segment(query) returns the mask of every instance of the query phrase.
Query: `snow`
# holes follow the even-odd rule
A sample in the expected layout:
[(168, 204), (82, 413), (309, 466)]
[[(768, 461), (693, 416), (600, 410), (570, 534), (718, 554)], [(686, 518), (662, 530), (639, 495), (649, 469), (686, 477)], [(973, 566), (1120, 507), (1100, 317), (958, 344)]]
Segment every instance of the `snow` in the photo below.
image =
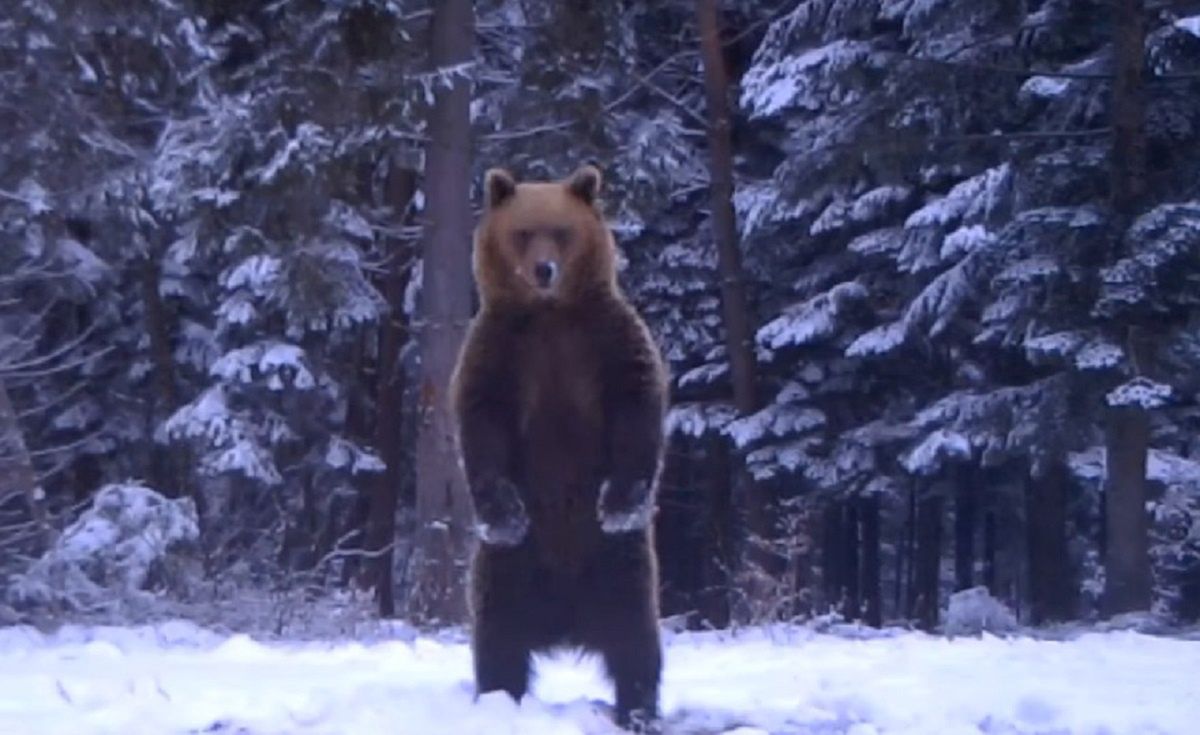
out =
[(132, 483), (106, 485), (97, 492), (90, 507), (56, 539), (55, 544), (22, 575), (11, 580), (6, 596), (13, 605), (63, 604), (88, 607), (99, 604), (114, 592), (132, 594), (144, 588), (166, 555), (174, 549), (198, 541), (199, 532), (195, 507), (189, 498), (170, 499), (147, 487)]
[(986, 631), (995, 633), (1014, 631), (1017, 627), (1017, 617), (1003, 603), (992, 596), (986, 587), (978, 586), (951, 594), (949, 598), (943, 628), (946, 633), (952, 635), (976, 634)]
[(1021, 92), (1038, 98), (1047, 99), (1059, 98), (1070, 89), (1070, 80), (1054, 77), (1036, 76), (1031, 78), (1022, 85)]
[(1109, 392), (1106, 397), (1108, 405), (1115, 407), (1137, 406), (1146, 409), (1160, 408), (1168, 403), (1172, 394), (1171, 386), (1156, 382), (1144, 377), (1136, 377)]
[(839, 325), (839, 318), (856, 304), (866, 299), (869, 294), (865, 287), (854, 281), (836, 284), (828, 291), (820, 294), (803, 303), (787, 307), (782, 315), (760, 328), (756, 336), (757, 342), (774, 350), (789, 346), (802, 346), (811, 344), (834, 333)]
[(1196, 37), (1200, 37), (1200, 15), (1195, 15), (1182, 18), (1175, 21), (1174, 25), (1178, 28)]
[[(442, 636), (368, 642), (264, 642), (238, 635), (228, 638), (179, 622), (148, 628), (67, 628), (49, 636), (21, 626), (0, 631), (0, 731), (80, 735), (116, 733), (455, 733), (521, 733), (527, 735), (618, 732), (609, 722), (611, 691), (594, 659), (565, 656), (541, 661), (532, 696), (518, 706), (499, 693), (473, 701), (468, 646)], [(1200, 710), (1193, 686), (1200, 672), (1200, 642), (1159, 638), (1132, 632), (1094, 633), (1063, 641), (991, 637), (944, 639), (913, 633), (889, 633), (853, 639), (799, 629), (750, 629), (739, 634), (689, 633), (668, 636), (662, 698), (668, 732), (851, 735), (1016, 735), (1023, 732), (1074, 735), (1182, 735), (1193, 732)]]
[(972, 455), (972, 448), (969, 439), (959, 432), (943, 429), (937, 429), (928, 435), (925, 439), (902, 458), (901, 463), (912, 474), (933, 475), (948, 461), (969, 459)]

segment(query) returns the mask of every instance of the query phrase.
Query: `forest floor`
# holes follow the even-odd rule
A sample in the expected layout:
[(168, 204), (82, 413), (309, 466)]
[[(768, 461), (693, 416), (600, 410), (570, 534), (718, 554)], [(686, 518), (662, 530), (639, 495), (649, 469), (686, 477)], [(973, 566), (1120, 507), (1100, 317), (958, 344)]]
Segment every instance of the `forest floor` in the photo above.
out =
[[(0, 733), (53, 735), (210, 733), (226, 735), (329, 734), (487, 734), (614, 733), (609, 717), (610, 691), (593, 659), (566, 655), (541, 661), (533, 696), (519, 707), (499, 694), (472, 701), (469, 650), (459, 636), (428, 637), (397, 629), (395, 636), (363, 641), (272, 641), (215, 633), (182, 621), (136, 628), (67, 626), (49, 635), (24, 626), (0, 629)], [(1062, 640), (982, 637), (949, 639), (905, 632), (855, 636), (825, 634), (799, 628), (749, 629), (736, 634), (686, 633), (668, 635), (663, 694), (667, 733), (906, 735), (1182, 735), (1194, 733), (1200, 720), (1200, 641), (1123, 632), (1085, 633)]]

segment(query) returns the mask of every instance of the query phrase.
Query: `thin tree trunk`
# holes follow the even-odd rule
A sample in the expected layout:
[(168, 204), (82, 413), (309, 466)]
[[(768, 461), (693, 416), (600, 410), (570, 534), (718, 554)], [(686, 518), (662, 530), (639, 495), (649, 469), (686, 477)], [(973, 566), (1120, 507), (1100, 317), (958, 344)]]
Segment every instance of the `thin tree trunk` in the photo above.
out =
[(703, 615), (708, 624), (718, 628), (727, 627), (731, 618), (730, 595), (730, 574), (733, 557), (731, 552), (733, 531), (731, 526), (732, 514), (728, 484), (730, 458), (728, 444), (718, 439), (709, 440), (709, 451), (704, 453), (704, 467), (703, 478), (699, 481), (705, 492), (704, 521), (709, 541), (704, 551), (704, 594)]
[(860, 515), (862, 547), (863, 551), (862, 578), (863, 619), (866, 624), (878, 628), (882, 626), (882, 600), (880, 558), (880, 498), (878, 494), (870, 494), (860, 499)]
[[(369, 586), (373, 586), (381, 617), (393, 617), (395, 613), (393, 567), (397, 507), (403, 467), (403, 400), (405, 388), (404, 372), (399, 360), (400, 349), (409, 337), (403, 303), (408, 277), (408, 248), (400, 238), (388, 238), (387, 271), (383, 287), (389, 310), (380, 332), (376, 405), (375, 444), (385, 465), (385, 471), (376, 475), (370, 489), (366, 522), (367, 577)], [(397, 224), (403, 224), (405, 213), (416, 189), (416, 172), (393, 164), (387, 187), (387, 199), (397, 213)]]
[(955, 590), (960, 591), (974, 586), (974, 567), (975, 559), (974, 546), (977, 490), (973, 485), (973, 474), (971, 465), (964, 465), (958, 469), (955, 496)]
[(25, 499), (36, 534), (38, 545), (35, 551), (39, 553), (46, 550), (54, 542), (54, 534), (50, 522), (45, 493), (37, 477), (17, 416), (2, 375), (0, 375), (0, 500), (7, 501), (10, 496), (19, 495)]
[[(417, 554), (411, 612), (420, 621), (460, 622), (466, 619), (465, 570), (469, 546), (468, 530), (470, 515), (469, 497), (458, 462), (447, 396), (448, 384), (471, 310), (470, 246), (470, 210), (471, 139), (469, 110), (471, 81), (456, 73), (436, 84), (429, 123), (430, 141), (426, 157), (425, 191), (429, 218), (423, 261), (419, 338), (421, 361), (418, 404), (419, 420), (417, 447)], [(445, 0), (434, 5), (430, 39), (431, 59), (435, 70), (446, 70), (473, 58), (474, 16), (471, 0)]]
[(923, 630), (932, 631), (938, 626), (940, 599), (940, 569), (941, 559), (943, 500), (941, 496), (934, 495), (920, 501), (918, 508), (917, 537), (916, 582), (913, 599), (913, 616)]
[(1075, 612), (1075, 594), (1069, 559), (1067, 539), (1068, 488), (1069, 476), (1065, 463), (1060, 460), (1051, 462), (1041, 477), (1031, 479), (1026, 491), (1030, 597), (1029, 616), (1033, 624), (1072, 619)]
[(859, 552), (860, 548), (859, 537), (859, 514), (856, 499), (852, 498), (845, 501), (843, 536), (845, 599), (845, 616), (847, 620), (858, 620), (861, 615), (861, 603), (860, 580), (861, 569)]
[(990, 593), (995, 597), (1000, 596), (997, 588), (996, 569), (997, 538), (996, 531), (996, 515), (994, 510), (989, 509), (984, 518), (984, 538), (983, 581)]
[[(1106, 424), (1106, 445), (1107, 545), (1104, 608), (1107, 615), (1149, 609), (1151, 601), (1151, 573), (1148, 553), (1146, 501), (1146, 468), (1149, 439), (1149, 415), (1141, 408), (1119, 407), (1109, 409)], [(1145, 193), (1146, 177), (1145, 101), (1143, 71), (1145, 50), (1144, 3), (1140, 0), (1114, 0), (1113, 33), (1115, 74), (1111, 107), (1113, 134), (1112, 161), (1112, 203), (1121, 227), (1127, 226), (1137, 212)], [(1126, 329), (1127, 357), (1141, 372), (1140, 358), (1151, 353), (1134, 326)]]
[(904, 607), (900, 609), (912, 620), (914, 616), (916, 592), (917, 544), (918, 522), (918, 493), (916, 487), (910, 487), (908, 494), (908, 509), (906, 525), (906, 538), (907, 570), (904, 599)]
[[(746, 416), (759, 409), (756, 388), (756, 365), (752, 327), (733, 205), (734, 173), (729, 96), (731, 89), (722, 49), (716, 0), (697, 0), (696, 8), (708, 114), (708, 141), (710, 157), (710, 191), (711, 225), (717, 249), (726, 345), (730, 363), (734, 403), (739, 415)], [(747, 561), (750, 566), (744, 578), (769, 584), (771, 580), (777, 580), (784, 569), (784, 560), (769, 547), (777, 532), (776, 508), (769, 490), (755, 482), (744, 468), (738, 468), (734, 482), (737, 494), (745, 502), (745, 513), (749, 534)], [(756, 595), (764, 591), (752, 582), (747, 594)]]
[(912, 522), (911, 517), (907, 517), (904, 524), (901, 528), (900, 537), (895, 547), (895, 571), (892, 602), (894, 615), (899, 617), (904, 609), (903, 604), (903, 594), (907, 569), (906, 560), (909, 532), (908, 524)]
[(822, 533), (822, 579), (826, 603), (829, 608), (838, 610), (842, 609), (845, 572), (843, 560), (844, 547), (842, 540), (844, 536), (842, 506), (839, 501), (828, 501), (823, 512)]

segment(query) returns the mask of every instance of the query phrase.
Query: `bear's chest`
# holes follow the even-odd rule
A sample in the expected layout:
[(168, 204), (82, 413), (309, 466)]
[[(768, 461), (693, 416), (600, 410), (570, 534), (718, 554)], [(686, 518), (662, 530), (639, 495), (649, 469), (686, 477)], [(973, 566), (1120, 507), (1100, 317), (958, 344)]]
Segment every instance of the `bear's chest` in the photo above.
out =
[(594, 429), (602, 419), (602, 388), (598, 355), (586, 327), (543, 323), (540, 329), (532, 330), (519, 341), (517, 369), (520, 412), (519, 422), (524, 433), (537, 429), (566, 432), (561, 438)]

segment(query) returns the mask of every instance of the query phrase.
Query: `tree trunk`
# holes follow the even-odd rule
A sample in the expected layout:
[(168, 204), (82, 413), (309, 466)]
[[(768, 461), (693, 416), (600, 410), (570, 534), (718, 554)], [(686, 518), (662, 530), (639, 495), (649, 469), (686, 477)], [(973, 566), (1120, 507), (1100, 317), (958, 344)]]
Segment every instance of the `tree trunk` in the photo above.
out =
[(932, 631), (937, 627), (939, 616), (940, 596), (940, 567), (941, 559), (943, 500), (941, 496), (934, 495), (920, 501), (918, 509), (917, 536), (916, 583), (913, 598), (912, 616), (923, 630)]
[(860, 515), (863, 556), (862, 576), (863, 619), (866, 624), (878, 628), (882, 626), (882, 600), (880, 558), (880, 497), (876, 494), (870, 494), (860, 499)]
[(1031, 479), (1026, 491), (1030, 597), (1029, 616), (1033, 624), (1073, 619), (1075, 612), (1074, 580), (1071, 573), (1067, 542), (1068, 486), (1070, 479), (1066, 464), (1060, 460), (1052, 462), (1041, 477)]
[[(375, 476), (370, 490), (366, 523), (367, 583), (374, 588), (381, 617), (393, 617), (395, 613), (393, 567), (397, 507), (403, 467), (403, 400), (405, 388), (404, 371), (399, 359), (400, 349), (409, 337), (403, 303), (408, 277), (408, 249), (402, 238), (388, 238), (387, 267), (383, 290), (390, 309), (380, 331), (376, 407), (375, 444), (387, 469)], [(416, 190), (416, 172), (393, 164), (387, 187), (387, 199), (397, 214), (396, 225), (402, 225), (406, 220), (405, 214)]]
[(844, 502), (843, 547), (845, 598), (845, 619), (850, 620), (858, 620), (861, 615), (860, 575), (861, 571), (859, 552), (859, 517), (856, 499), (852, 498)]
[(989, 509), (984, 518), (984, 538), (983, 581), (990, 593), (995, 597), (999, 597), (999, 591), (997, 587), (996, 570), (997, 537), (996, 532), (996, 515), (994, 510)]
[[(1146, 492), (1146, 467), (1149, 437), (1149, 415), (1141, 408), (1120, 407), (1108, 409), (1106, 425), (1106, 447), (1107, 545), (1104, 608), (1107, 615), (1149, 609), (1151, 601), (1151, 581), (1145, 508)], [(1113, 134), (1111, 195), (1119, 226), (1124, 229), (1136, 214), (1142, 201), (1146, 186), (1145, 98), (1143, 72), (1145, 49), (1144, 4), (1142, 0), (1114, 0), (1113, 33), (1115, 74), (1111, 107)], [(1139, 351), (1148, 354), (1153, 350), (1143, 349), (1135, 327), (1126, 329), (1127, 357), (1140, 370)]]
[(955, 590), (960, 591), (974, 586), (974, 577), (973, 573), (975, 560), (974, 547), (977, 489), (973, 486), (974, 474), (969, 464), (958, 468), (955, 495)]
[(704, 551), (704, 589), (702, 615), (708, 624), (717, 628), (728, 627), (731, 617), (730, 594), (730, 573), (733, 556), (731, 552), (733, 535), (731, 499), (728, 485), (730, 458), (728, 444), (721, 440), (708, 440), (709, 449), (704, 455), (704, 472), (698, 480), (706, 493), (703, 515), (708, 543)]
[(25, 499), (37, 538), (36, 554), (44, 551), (54, 542), (54, 534), (50, 522), (45, 493), (37, 478), (24, 437), (19, 425), (16, 411), (11, 401), (2, 375), (0, 375), (0, 502), (7, 502), (10, 497), (20, 495)]
[(907, 571), (905, 579), (904, 606), (898, 609), (898, 615), (904, 610), (911, 619), (913, 615), (916, 585), (918, 514), (918, 494), (916, 486), (911, 486), (908, 493), (908, 508), (906, 526), (906, 543)]
[[(716, 0), (697, 0), (696, 8), (708, 114), (708, 141), (710, 157), (710, 190), (711, 226), (717, 250), (726, 346), (729, 357), (734, 403), (739, 415), (746, 416), (758, 410), (756, 390), (756, 364), (752, 328), (733, 206), (734, 173), (729, 96), (731, 90), (722, 49)], [(784, 568), (784, 560), (769, 547), (777, 532), (776, 508), (769, 490), (753, 480), (742, 466), (734, 474), (735, 491), (745, 504), (745, 514), (749, 535), (746, 579), (767, 582), (778, 579)], [(747, 593), (753, 596), (764, 592), (752, 582)]]
[(844, 545), (842, 541), (844, 535), (843, 526), (842, 504), (836, 501), (828, 501), (823, 512), (822, 533), (822, 578), (825, 600), (828, 608), (838, 610), (842, 609), (844, 584), (844, 566), (843, 559)]
[[(417, 473), (417, 544), (411, 612), (418, 620), (445, 623), (466, 620), (465, 573), (469, 541), (470, 505), (465, 480), (459, 467), (448, 401), (448, 384), (471, 310), (470, 243), (471, 236), (470, 213), (471, 136), (469, 110), (472, 82), (461, 74), (453, 74), (433, 85), (434, 100), (429, 119), (430, 140), (426, 157), (425, 193), (429, 220), (424, 251), (420, 305), (419, 343), (421, 358), (418, 406)], [(445, 70), (473, 59), (474, 15), (471, 0), (444, 0), (434, 6), (430, 34), (431, 61), (436, 70)]]

